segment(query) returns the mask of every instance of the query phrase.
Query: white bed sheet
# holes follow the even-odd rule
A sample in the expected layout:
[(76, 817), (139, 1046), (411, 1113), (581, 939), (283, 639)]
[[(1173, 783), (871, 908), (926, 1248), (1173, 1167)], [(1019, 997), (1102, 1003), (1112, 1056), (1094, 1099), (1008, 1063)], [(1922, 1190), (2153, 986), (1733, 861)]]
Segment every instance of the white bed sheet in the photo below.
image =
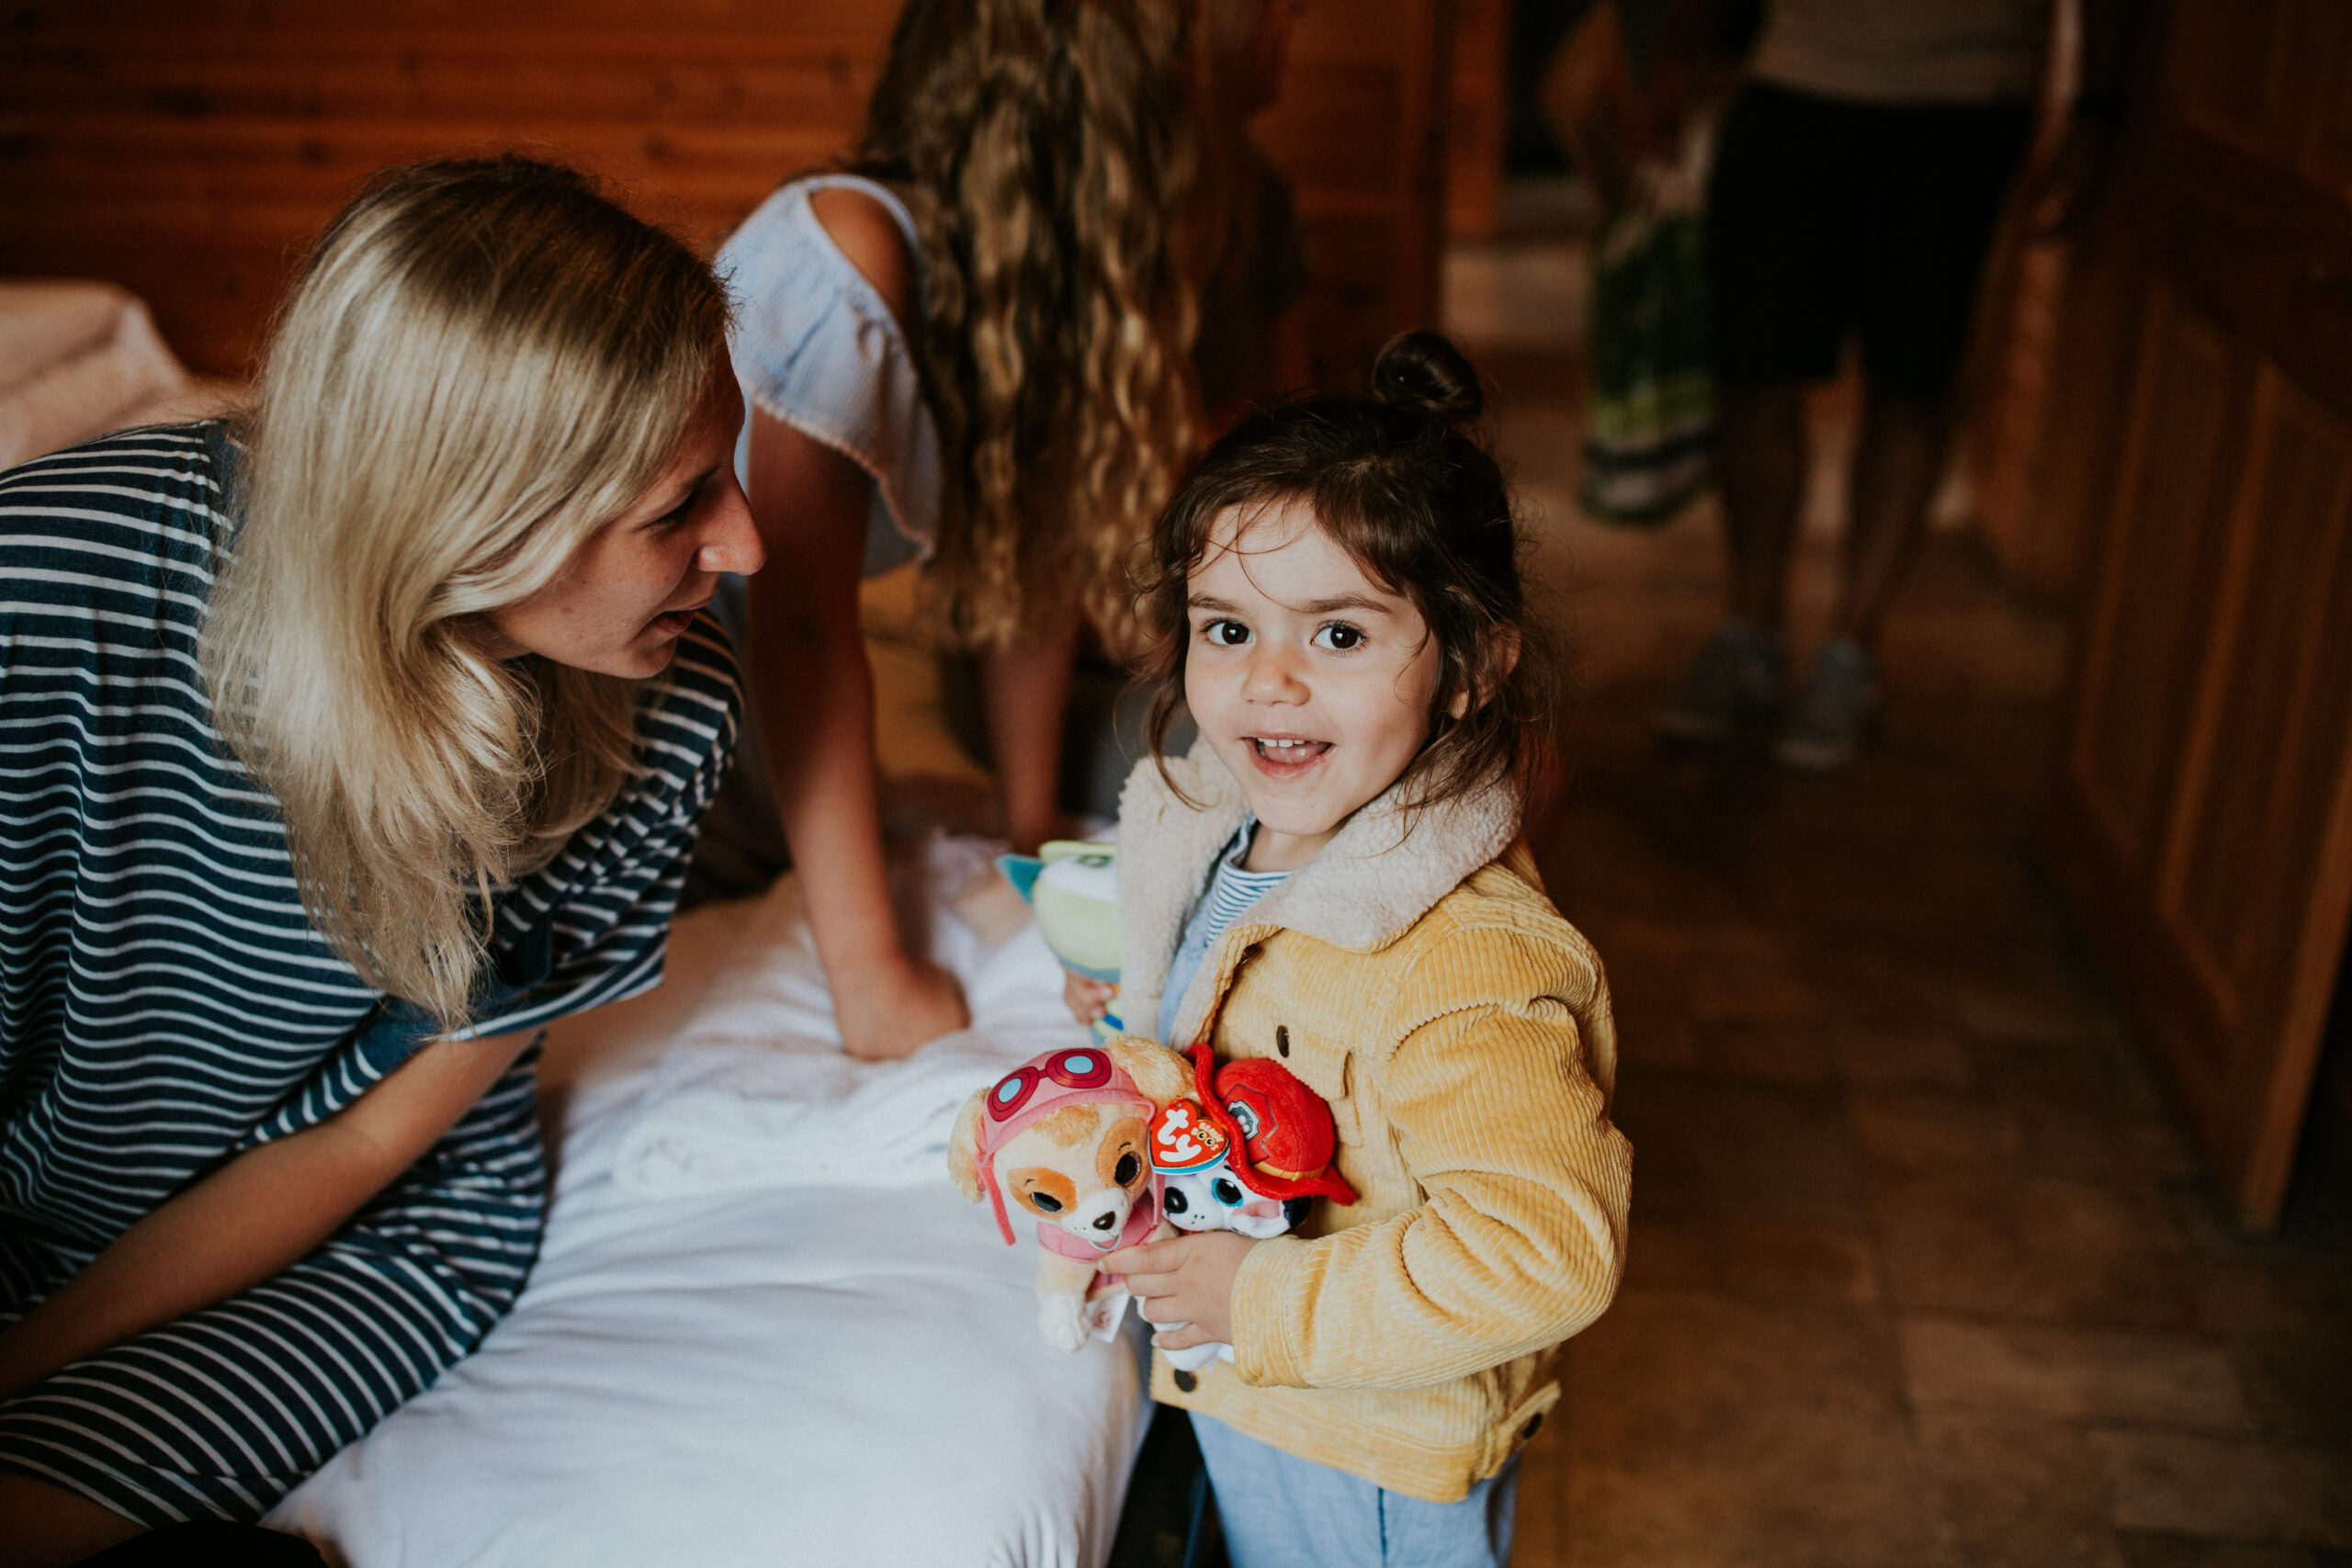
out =
[[(1005, 1248), (987, 1213), (937, 1180), (819, 1186), (788, 1161), (768, 1175), (741, 1156), (745, 1117), (781, 1116), (808, 1135), (895, 1100), (936, 1122), (935, 1096), (889, 1093), (915, 1075), (987, 1077), (1047, 1043), (1084, 1038), (1058, 1010), (1059, 972), (1033, 932), (980, 889), (981, 846), (936, 842), (920, 863), (934, 951), (966, 981), (976, 1027), (900, 1066), (837, 1070), (813, 957), (789, 881), (759, 904), (681, 924), (673, 967), (714, 974), (693, 1006), (659, 1026), (662, 1038), (621, 1043), (573, 1093), (543, 1253), (526, 1292), (481, 1348), (287, 1498), (269, 1522), (311, 1536), (355, 1568), (604, 1568), (980, 1564), (1035, 1568), (1100, 1564), (1107, 1552), (1148, 1407), (1133, 1335), (1069, 1355), (1047, 1348), (1035, 1329), (1033, 1244)], [(661, 1117), (677, 1141), (677, 1107), (729, 1082), (749, 1083), (715, 1181), (616, 1179), (616, 1160)], [(763, 1029), (775, 1053), (808, 1056), (808, 1073), (745, 1073)], [(920, 1135), (944, 1148), (947, 1127), (926, 1122)], [(900, 1151), (914, 1131), (888, 1129)]]

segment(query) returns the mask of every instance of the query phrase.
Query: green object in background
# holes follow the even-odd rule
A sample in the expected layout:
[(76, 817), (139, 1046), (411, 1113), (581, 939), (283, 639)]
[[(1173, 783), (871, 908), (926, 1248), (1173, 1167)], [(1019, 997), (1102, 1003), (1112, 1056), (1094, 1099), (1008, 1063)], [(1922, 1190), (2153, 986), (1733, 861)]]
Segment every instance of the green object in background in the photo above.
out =
[[(1072, 971), (1115, 987), (1120, 972), (1115, 844), (1057, 840), (1042, 845), (1038, 858), (1008, 854), (998, 857), (998, 867), (1034, 910), (1040, 932), (1058, 961)], [(1115, 991), (1104, 1017), (1093, 1026), (1099, 1042), (1123, 1032)]]
[(1703, 225), (1689, 170), (1645, 171), (1629, 205), (1605, 226), (1596, 247), (1588, 337), (1590, 390), (1579, 500), (1586, 512), (1601, 520), (1639, 524), (1663, 523), (1707, 486), (1714, 407)]

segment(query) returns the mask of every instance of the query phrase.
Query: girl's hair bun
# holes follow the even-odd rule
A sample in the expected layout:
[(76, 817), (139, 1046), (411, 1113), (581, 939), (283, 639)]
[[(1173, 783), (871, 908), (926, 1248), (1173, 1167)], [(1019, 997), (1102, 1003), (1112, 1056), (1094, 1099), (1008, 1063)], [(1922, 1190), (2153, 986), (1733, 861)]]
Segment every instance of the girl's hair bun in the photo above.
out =
[(1371, 392), (1378, 401), (1395, 406), (1420, 408), (1451, 424), (1465, 426), (1478, 418), (1484, 400), (1475, 367), (1446, 335), (1431, 329), (1418, 329), (1396, 335), (1380, 349), (1371, 374)]

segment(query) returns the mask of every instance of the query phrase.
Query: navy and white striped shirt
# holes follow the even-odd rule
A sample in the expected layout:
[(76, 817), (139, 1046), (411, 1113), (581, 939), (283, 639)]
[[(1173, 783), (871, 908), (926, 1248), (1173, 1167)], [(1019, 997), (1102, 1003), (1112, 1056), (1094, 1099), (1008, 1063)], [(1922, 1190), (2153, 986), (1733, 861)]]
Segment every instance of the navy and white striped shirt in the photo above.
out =
[[(0, 1322), (56, 1286), (133, 1222), (238, 1151), (317, 1123), (356, 1098), (435, 1032), (418, 1010), (374, 992), (313, 931), (302, 908), (276, 805), (230, 752), (214, 728), (197, 649), (209, 596), (235, 526), (223, 506), (234, 455), (215, 425), (120, 434), (0, 474)], [(688, 630), (668, 671), (645, 686), (638, 729), (643, 771), (549, 863), (497, 900), (493, 949), (500, 982), (476, 1028), (483, 1035), (520, 1032), (656, 983), (671, 914), (697, 823), (732, 750), (740, 699), (724, 637), (706, 616)], [(511, 1238), (526, 1264), (537, 1234)]]
[(1217, 859), (1209, 885), (1192, 911), (1165, 979), (1158, 1026), (1159, 1040), (1181, 1050), (1184, 1045), (1171, 1039), (1176, 1010), (1212, 945), (1243, 913), (1288, 877), (1289, 871), (1252, 872), (1243, 866), (1257, 823), (1254, 815), (1246, 817), (1235, 837)]

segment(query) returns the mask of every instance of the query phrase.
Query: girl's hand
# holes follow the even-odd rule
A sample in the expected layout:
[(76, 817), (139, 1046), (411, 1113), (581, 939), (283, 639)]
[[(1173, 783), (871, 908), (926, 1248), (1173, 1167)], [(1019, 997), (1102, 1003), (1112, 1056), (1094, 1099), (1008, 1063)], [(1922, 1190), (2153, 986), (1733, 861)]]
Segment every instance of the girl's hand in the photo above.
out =
[(1165, 1349), (1182, 1349), (1206, 1343), (1231, 1343), (1230, 1298), (1239, 1268), (1256, 1241), (1230, 1231), (1191, 1234), (1116, 1250), (1101, 1260), (1103, 1270), (1124, 1276), (1126, 1288), (1139, 1299), (1148, 1322), (1182, 1325), (1154, 1335), (1152, 1343)]
[(1115, 987), (1108, 983), (1095, 980), (1067, 969), (1063, 998), (1078, 1023), (1091, 1025), (1104, 1016)]
[(864, 1060), (901, 1059), (933, 1038), (968, 1026), (969, 1012), (956, 978), (944, 968), (922, 959), (904, 955), (895, 964), (862, 964), (835, 976), (832, 990), (836, 1019), (847, 1055)]

